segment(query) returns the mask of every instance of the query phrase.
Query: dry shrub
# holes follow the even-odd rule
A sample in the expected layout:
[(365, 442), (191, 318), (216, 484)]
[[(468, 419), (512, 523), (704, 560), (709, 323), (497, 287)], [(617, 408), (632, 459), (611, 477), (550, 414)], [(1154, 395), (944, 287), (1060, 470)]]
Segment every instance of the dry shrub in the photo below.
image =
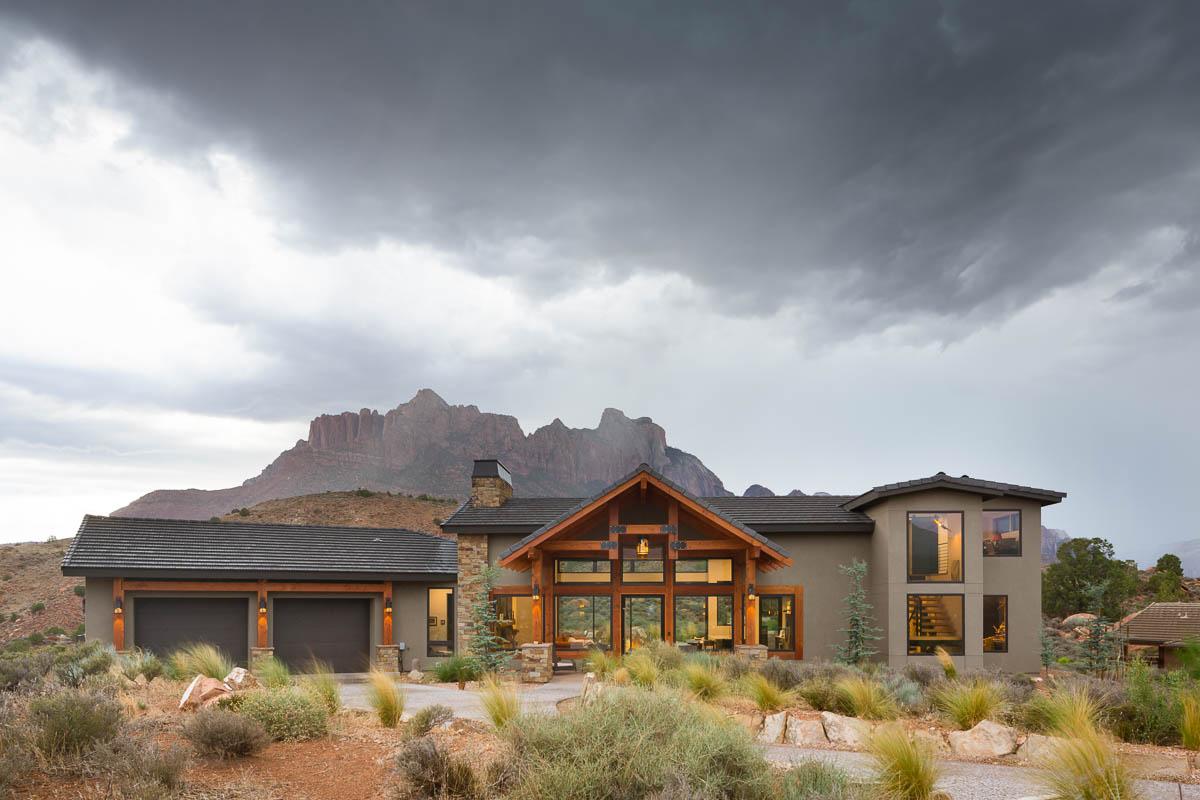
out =
[(1074, 736), (1057, 740), (1046, 757), (1043, 770), (1039, 774), (1039, 783), (1058, 800), (1139, 800), (1143, 796), (1130, 769), (1118, 755), (1105, 735), (1093, 727), (1077, 731)]
[(263, 750), (270, 742), (271, 738), (264, 726), (255, 719), (232, 711), (216, 709), (207, 709), (199, 712), (183, 725), (181, 734), (203, 755), (224, 759), (253, 755)]
[(333, 666), (327, 662), (315, 658), (310, 660), (303, 686), (304, 690), (318, 700), (326, 709), (330, 715), (337, 714), (341, 707), (339, 686), (334, 674)]
[(179, 746), (163, 747), (149, 739), (130, 739), (122, 738), (98, 747), (90, 760), (92, 766), (99, 769), (106, 775), (117, 780), (123, 800), (167, 800), (184, 784), (182, 777), (187, 761), (187, 753)]
[[(255, 666), (254, 675), (265, 688), (272, 689), (283, 689), (292, 686), (292, 676), (291, 671), (285, 663), (272, 655), (260, 659)], [(225, 675), (230, 674), (226, 671)]]
[(100, 743), (111, 741), (121, 729), (123, 719), (121, 705), (113, 699), (97, 694), (68, 691), (53, 696), (37, 698), (29, 703), (29, 718), (34, 730), (34, 743), (42, 754), (51, 758), (89, 753)]
[(881, 720), (893, 719), (899, 715), (899, 709), (894, 698), (882, 685), (870, 678), (863, 676), (842, 678), (835, 686), (842, 707), (845, 711), (860, 719)]
[(431, 738), (417, 738), (406, 744), (397, 757), (397, 770), (402, 780), (395, 793), (397, 800), (476, 800), (481, 798), (480, 782), (469, 763), (451, 756)]
[(1070, 735), (1077, 730), (1097, 727), (1103, 708), (1084, 682), (1074, 681), (1055, 686), (1049, 694), (1035, 697), (1026, 704), (1021, 715), (1026, 724), (1035, 729), (1059, 735)]
[(328, 725), (328, 716), (324, 707), (311, 697), (295, 689), (255, 691), (245, 694), (240, 704), (241, 712), (261, 723), (273, 740), (307, 740), (326, 735)]
[(752, 673), (745, 678), (743, 683), (745, 693), (758, 707), (763, 712), (770, 713), (779, 711), (786, 707), (792, 700), (790, 693), (781, 689), (761, 673)]
[(627, 671), (630, 677), (635, 684), (646, 687), (653, 686), (658, 679), (660, 671), (658, 663), (644, 648), (628, 654), (623, 660), (623, 666)]
[(991, 718), (1005, 711), (1008, 707), (1002, 690), (993, 682), (982, 679), (977, 679), (969, 683), (951, 683), (938, 690), (935, 694), (935, 703), (961, 730), (968, 730), (983, 720)]
[(726, 693), (728, 689), (727, 682), (716, 669), (697, 663), (689, 663), (684, 666), (683, 670), (687, 685), (698, 699), (705, 700), (712, 700), (720, 697)]
[(497, 730), (501, 730), (520, 715), (520, 701), (517, 693), (513, 687), (502, 683), (493, 676), (488, 676), (485, 680), (480, 696), (482, 706), (489, 719)]
[(393, 676), (389, 673), (378, 670), (372, 670), (368, 677), (367, 696), (367, 701), (381, 723), (384, 727), (395, 728), (400, 723), (404, 709), (406, 697), (405, 693), (397, 684)]
[(937, 659), (946, 679), (953, 680), (957, 678), (957, 669), (950, 654), (944, 647), (938, 646), (935, 650), (934, 654)]
[(434, 728), (451, 721), (454, 717), (453, 711), (450, 707), (440, 704), (434, 704), (421, 709), (412, 715), (408, 723), (408, 735), (414, 738), (426, 735)]
[(876, 770), (876, 782), (882, 795), (889, 800), (932, 800), (942, 794), (935, 791), (935, 784), (940, 776), (941, 770), (932, 748), (923, 742), (912, 740), (902, 728), (894, 723), (878, 728), (869, 740), (869, 752)]
[(195, 643), (184, 646), (170, 655), (166, 667), (170, 677), (177, 679), (188, 679), (197, 674), (223, 681), (235, 666), (230, 658), (213, 645), (202, 643)]
[(1186, 748), (1192, 750), (1200, 750), (1200, 699), (1195, 692), (1186, 694), (1182, 701), (1180, 728), (1182, 744)]

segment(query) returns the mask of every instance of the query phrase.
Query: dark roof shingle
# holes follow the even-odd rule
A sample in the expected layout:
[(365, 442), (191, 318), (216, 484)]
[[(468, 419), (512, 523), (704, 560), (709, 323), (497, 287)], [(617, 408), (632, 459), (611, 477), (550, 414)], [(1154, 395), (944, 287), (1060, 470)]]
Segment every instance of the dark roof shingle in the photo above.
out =
[(452, 540), (408, 529), (396, 529), (130, 518), (86, 515), (63, 561), (62, 570), (65, 575), (163, 576), (332, 577), (339, 576), (397, 580), (424, 575), (455, 575), (457, 571), (457, 544)]
[(1129, 641), (1162, 644), (1176, 642), (1190, 636), (1200, 637), (1200, 603), (1174, 602), (1157, 602), (1121, 621), (1117, 627)]
[(877, 486), (865, 493), (845, 502), (844, 507), (849, 510), (857, 510), (887, 497), (934, 488), (947, 488), (963, 491), (976, 492), (987, 497), (1020, 497), (1039, 501), (1044, 505), (1057, 503), (1066, 497), (1067, 493), (1013, 484), (971, 478), (967, 476), (955, 477), (940, 472), (935, 475), (923, 478)]

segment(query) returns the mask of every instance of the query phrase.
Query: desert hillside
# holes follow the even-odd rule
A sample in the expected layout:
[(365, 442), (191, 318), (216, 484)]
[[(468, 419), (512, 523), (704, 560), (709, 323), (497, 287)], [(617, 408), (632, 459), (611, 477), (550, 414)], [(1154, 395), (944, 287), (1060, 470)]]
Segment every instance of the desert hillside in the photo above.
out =
[(327, 492), (266, 501), (247, 508), (245, 513), (235, 509), (218, 517), (223, 521), (368, 527), (382, 527), (405, 528), (441, 535), (439, 523), (456, 509), (460, 502), (452, 498), (421, 498), (361, 490), (346, 492)]

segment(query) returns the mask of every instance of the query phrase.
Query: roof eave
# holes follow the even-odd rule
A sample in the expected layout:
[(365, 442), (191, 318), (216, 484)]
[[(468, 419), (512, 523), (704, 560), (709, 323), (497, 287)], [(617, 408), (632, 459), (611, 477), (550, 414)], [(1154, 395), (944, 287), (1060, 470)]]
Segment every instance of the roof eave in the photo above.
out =
[(229, 580), (255, 580), (260, 579), (310, 581), (345, 581), (354, 580), (411, 582), (455, 580), (458, 570), (450, 571), (429, 570), (420, 572), (354, 571), (341, 570), (324, 572), (307, 570), (219, 570), (192, 568), (180, 569), (165, 568), (75, 567), (64, 566), (61, 571), (64, 576), (79, 577), (99, 577), (132, 579)]

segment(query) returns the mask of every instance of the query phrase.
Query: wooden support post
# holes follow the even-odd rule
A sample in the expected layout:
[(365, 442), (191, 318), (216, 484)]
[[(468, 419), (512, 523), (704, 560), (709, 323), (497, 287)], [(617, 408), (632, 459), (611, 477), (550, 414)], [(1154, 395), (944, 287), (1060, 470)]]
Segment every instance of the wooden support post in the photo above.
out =
[(744, 571), (741, 564), (735, 563), (732, 570), (734, 587), (733, 596), (734, 614), (733, 618), (734, 628), (734, 644), (745, 644), (745, 623), (744, 600), (745, 589), (744, 582)]
[[(679, 501), (673, 498), (669, 500), (668, 509), (668, 524), (671, 530), (668, 532), (667, 555), (668, 562), (674, 562), (677, 558), (677, 551), (674, 546), (678, 539), (679, 515)], [(668, 565), (670, 568), (674, 565)]]
[[(755, 645), (759, 644), (759, 625), (758, 616), (759, 604), (757, 600), (747, 597), (746, 608), (746, 644)], [(757, 559), (748, 557), (746, 561), (746, 575), (745, 582), (748, 594), (751, 585), (756, 587)]]
[(125, 627), (124, 618), (126, 611), (125, 606), (123, 578), (113, 578), (113, 646), (116, 651), (123, 651), (125, 647)]
[(394, 601), (394, 582), (384, 582), (383, 611), (383, 627), (381, 644), (387, 646), (393, 645), (393, 613), (390, 608)]
[(268, 614), (266, 613), (267, 595), (267, 584), (265, 579), (257, 581), (257, 599), (256, 606), (257, 628), (257, 647), (264, 648), (268, 646)]
[(534, 633), (534, 643), (541, 643), (547, 641), (545, 625), (546, 614), (545, 613), (547, 588), (545, 584), (543, 570), (544, 562), (541, 550), (535, 550), (531, 552), (532, 562), (531, 572), (532, 580), (532, 590), (539, 595), (532, 600), (532, 625)]
[(608, 556), (610, 561), (616, 561), (619, 557), (619, 536), (614, 529), (619, 523), (619, 506), (614, 500), (608, 504), (609, 536), (609, 541), (612, 545), (608, 551)]

